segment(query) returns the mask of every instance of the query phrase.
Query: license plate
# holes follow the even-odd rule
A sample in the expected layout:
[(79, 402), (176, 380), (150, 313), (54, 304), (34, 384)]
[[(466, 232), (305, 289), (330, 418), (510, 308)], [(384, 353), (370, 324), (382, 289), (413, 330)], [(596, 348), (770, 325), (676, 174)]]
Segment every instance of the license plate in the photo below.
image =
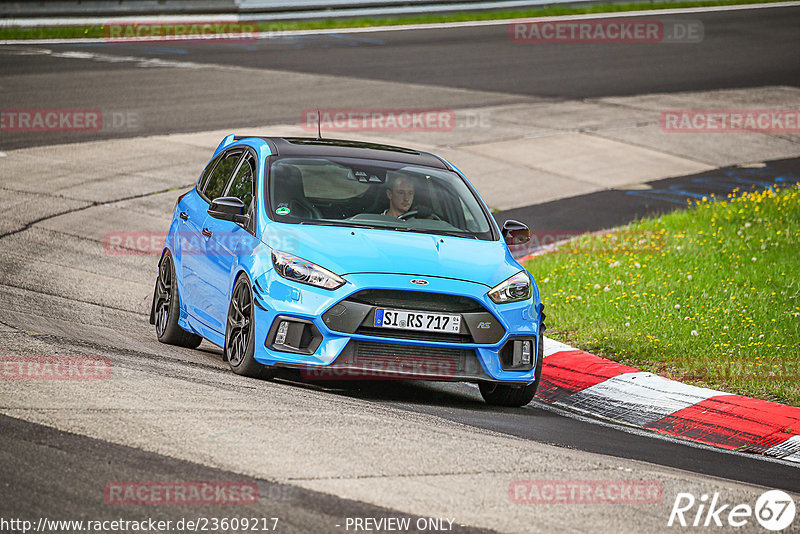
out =
[(378, 327), (411, 330), (428, 331), (450, 333), (460, 333), (461, 315), (455, 315), (432, 313), (416, 311), (385, 309), (376, 309), (375, 313), (374, 326)]

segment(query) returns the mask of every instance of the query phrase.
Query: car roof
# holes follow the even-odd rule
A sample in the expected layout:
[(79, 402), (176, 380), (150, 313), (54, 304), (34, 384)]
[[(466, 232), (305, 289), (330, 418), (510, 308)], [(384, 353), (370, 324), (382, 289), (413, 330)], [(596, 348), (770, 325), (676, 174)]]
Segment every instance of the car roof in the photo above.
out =
[[(316, 156), (345, 157), (380, 160), (445, 169), (450, 169), (441, 158), (429, 153), (395, 146), (358, 141), (337, 139), (326, 139), (291, 137), (257, 137), (268, 143), (273, 154), (280, 156), (297, 156), (301, 157)], [(238, 137), (234, 140), (245, 139)]]

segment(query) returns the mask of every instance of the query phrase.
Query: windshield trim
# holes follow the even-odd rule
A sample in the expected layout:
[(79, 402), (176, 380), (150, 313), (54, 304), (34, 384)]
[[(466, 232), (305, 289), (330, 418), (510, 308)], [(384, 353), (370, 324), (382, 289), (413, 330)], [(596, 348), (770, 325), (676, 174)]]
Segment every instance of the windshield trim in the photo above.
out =
[[(416, 164), (409, 166), (428, 168), (440, 172), (449, 172), (462, 181), (478, 205), (488, 224), (488, 232), (462, 232), (450, 230), (444, 230), (400, 227), (366, 224), (345, 219), (333, 221), (324, 219), (310, 220), (300, 220), (275, 214), (270, 208), (271, 204), (270, 192), (272, 167), (276, 160), (296, 158), (298, 156), (271, 154), (266, 158), (264, 168), (264, 184), (265, 193), (262, 198), (267, 216), (272, 222), (309, 226), (314, 225), (335, 227), (386, 230), (471, 239), (475, 239), (483, 241), (497, 241), (501, 239), (496, 220), (480, 196), (470, 182), (455, 168), (440, 158), (446, 168), (442, 169)], [(385, 163), (391, 165), (401, 163), (387, 160), (346, 156), (345, 159), (362, 159)], [(305, 157), (327, 159), (325, 155), (314, 156), (310, 155)]]
[(373, 225), (358, 222), (348, 221), (344, 219), (340, 221), (323, 220), (299, 220), (296, 222), (291, 222), (275, 221), (287, 224), (296, 224), (306, 226), (316, 225), (317, 226), (336, 227), (396, 231), (406, 233), (415, 233), (472, 239), (483, 240), (478, 236), (489, 232), (474, 233), (449, 230), (439, 230), (409, 227), (395, 226)]

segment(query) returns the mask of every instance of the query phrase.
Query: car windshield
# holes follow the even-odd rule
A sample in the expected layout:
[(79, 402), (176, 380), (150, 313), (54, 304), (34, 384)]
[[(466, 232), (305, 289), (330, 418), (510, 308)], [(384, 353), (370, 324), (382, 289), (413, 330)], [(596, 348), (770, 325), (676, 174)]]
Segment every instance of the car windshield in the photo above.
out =
[(325, 157), (286, 157), (274, 159), (270, 167), (269, 192), (271, 217), (280, 222), (374, 228), (446, 235), (487, 240), (492, 240), (491, 225), (484, 210), (475, 195), (460, 176), (451, 171), (407, 164), (361, 159)]

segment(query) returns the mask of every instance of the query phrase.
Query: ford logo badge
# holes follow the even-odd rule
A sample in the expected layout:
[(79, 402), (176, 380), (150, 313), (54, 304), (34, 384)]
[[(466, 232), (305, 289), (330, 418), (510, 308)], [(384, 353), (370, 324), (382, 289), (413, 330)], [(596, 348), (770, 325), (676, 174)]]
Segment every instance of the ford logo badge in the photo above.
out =
[(412, 278), (411, 283), (418, 285), (428, 285), (429, 282), (425, 280), (421, 279), (413, 279)]

